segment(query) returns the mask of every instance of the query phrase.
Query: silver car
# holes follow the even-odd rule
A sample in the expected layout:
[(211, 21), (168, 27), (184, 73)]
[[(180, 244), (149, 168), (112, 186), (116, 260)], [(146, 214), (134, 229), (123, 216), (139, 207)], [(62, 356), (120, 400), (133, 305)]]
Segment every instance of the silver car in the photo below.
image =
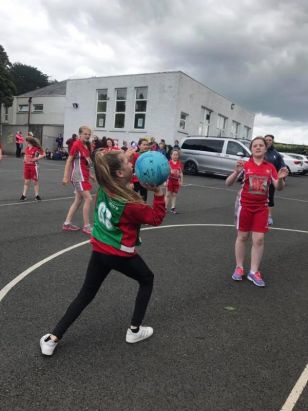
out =
[(229, 175), (235, 168), (236, 161), (241, 159), (245, 161), (249, 159), (251, 152), (249, 148), (250, 142), (249, 140), (243, 140), (221, 137), (209, 137), (191, 136), (183, 139), (180, 144), (181, 150), (181, 160), (184, 165), (184, 171), (188, 174), (195, 174), (200, 172), (224, 175)]

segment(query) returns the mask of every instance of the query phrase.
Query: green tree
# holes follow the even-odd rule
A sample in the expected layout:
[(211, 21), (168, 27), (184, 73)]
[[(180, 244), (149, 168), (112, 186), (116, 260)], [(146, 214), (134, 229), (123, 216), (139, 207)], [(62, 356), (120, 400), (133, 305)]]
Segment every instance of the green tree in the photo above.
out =
[(50, 84), (48, 80), (48, 75), (42, 73), (41, 71), (34, 67), (20, 63), (15, 63), (11, 66), (10, 71), (17, 90), (17, 95), (23, 94), (30, 91), (46, 86)]
[(16, 93), (16, 89), (12, 77), (10, 73), (11, 64), (7, 55), (3, 47), (0, 44), (0, 119), (1, 133), (2, 135), (1, 112), (2, 105), (5, 105), (7, 107), (11, 106), (13, 101), (14, 96)]
[(10, 73), (11, 64), (7, 55), (3, 47), (0, 44), (0, 103), (6, 106), (11, 106), (16, 90), (13, 79)]

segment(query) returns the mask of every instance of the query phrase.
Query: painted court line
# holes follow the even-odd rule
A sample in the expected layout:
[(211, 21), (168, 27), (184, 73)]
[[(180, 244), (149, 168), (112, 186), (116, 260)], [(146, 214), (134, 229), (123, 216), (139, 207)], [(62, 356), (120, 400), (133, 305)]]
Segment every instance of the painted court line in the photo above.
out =
[[(6, 286), (0, 290), (0, 303), (8, 293), (22, 280), (38, 268), (59, 256), (74, 249), (89, 243), (89, 240), (84, 241), (57, 252), (49, 256), (33, 265), (21, 273), (10, 282)], [(228, 224), (199, 224), (184, 224), (170, 225), (154, 227), (146, 227), (141, 229), (141, 231), (146, 231), (153, 230), (170, 228), (189, 227), (234, 227), (234, 225)], [(292, 229), (284, 228), (271, 228), (271, 230), (294, 232), (308, 234), (308, 231)]]
[[(0, 208), (1, 207), (16, 205), (24, 205), (28, 204), (39, 203), (35, 200), (30, 201), (26, 200), (28, 201), (21, 201), (13, 203), (0, 204)], [(76, 198), (74, 196), (70, 196), (68, 197), (63, 197), (48, 199), (44, 199), (39, 202), (45, 202), (58, 201), (63, 200)]]
[[(61, 255), (72, 250), (89, 243), (89, 240), (87, 240), (69, 247), (53, 254), (38, 262), (27, 269), (20, 274), (16, 277), (9, 283), (5, 287), (0, 290), (0, 303), (4, 298), (17, 284), (34, 271), (38, 268)], [(301, 394), (306, 386), (308, 381), (308, 363), (303, 372), (297, 381), (289, 396), (280, 411), (292, 411)], [(226, 224), (179, 224), (175, 225), (171, 225), (155, 227), (146, 227), (140, 230), (145, 231), (159, 229), (171, 228), (184, 227), (234, 227), (234, 225)], [(292, 232), (296, 232), (308, 234), (308, 231), (291, 229), (283, 228), (271, 228), (271, 230), (283, 231)]]
[(294, 387), (286, 401), (280, 411), (292, 411), (308, 382), (308, 363), (297, 381)]
[[(217, 187), (202, 185), (192, 184), (188, 184), (186, 185), (182, 185), (189, 187), (189, 186), (193, 187), (206, 188), (216, 190), (230, 191), (235, 192), (240, 191), (238, 190), (225, 188), (223, 187)], [(276, 195), (275, 198), (277, 198), (285, 200), (294, 201), (299, 202), (308, 203), (308, 200), (304, 200), (295, 198), (285, 197)]]

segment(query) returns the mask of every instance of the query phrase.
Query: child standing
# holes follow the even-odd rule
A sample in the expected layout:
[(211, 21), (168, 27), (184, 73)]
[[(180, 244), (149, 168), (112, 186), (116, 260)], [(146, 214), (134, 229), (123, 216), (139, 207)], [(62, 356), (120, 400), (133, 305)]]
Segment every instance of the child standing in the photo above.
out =
[(241, 281), (244, 275), (244, 264), (246, 244), (250, 233), (252, 234), (251, 263), (249, 272), (247, 278), (257, 286), (264, 287), (265, 283), (259, 270), (264, 248), (264, 233), (268, 231), (268, 199), (269, 187), (271, 182), (278, 191), (284, 189), (284, 179), (288, 174), (287, 168), (281, 168), (278, 173), (273, 165), (264, 160), (265, 155), (267, 148), (266, 143), (263, 137), (256, 137), (251, 142), (250, 146), (252, 153), (251, 157), (245, 164), (242, 160), (237, 162), (235, 170), (226, 180), (226, 185), (230, 186), (242, 175), (242, 187), (239, 198), (239, 206), (237, 214), (237, 228), (238, 232), (235, 244), (235, 249), (236, 267), (231, 279), (237, 281)]
[(131, 322), (126, 334), (126, 343), (135, 343), (150, 337), (153, 333), (153, 329), (141, 325), (151, 296), (153, 284), (153, 274), (143, 260), (136, 252), (135, 246), (138, 245), (140, 225), (145, 224), (156, 226), (160, 225), (165, 215), (165, 206), (163, 193), (159, 187), (148, 186), (147, 188), (154, 192), (153, 208), (145, 204), (140, 196), (129, 187), (132, 175), (132, 167), (126, 155), (119, 151), (105, 153), (97, 152), (95, 160), (95, 174), (100, 187), (97, 194), (94, 219), (94, 226), (91, 241), (93, 250), (84, 283), (78, 295), (69, 306), (63, 317), (51, 333), (43, 336), (40, 341), (41, 350), (44, 355), (52, 355), (58, 342), (69, 327), (78, 317), (86, 306), (91, 302), (110, 271), (114, 269), (135, 280), (139, 283), (139, 289)]
[(29, 188), (31, 180), (33, 181), (34, 185), (35, 198), (37, 201), (41, 201), (41, 197), (39, 195), (39, 182), (38, 184), (39, 172), (38, 174), (39, 167), (38, 162), (40, 159), (45, 157), (45, 153), (37, 139), (30, 136), (25, 139), (27, 144), (24, 156), (24, 183), (23, 192), (20, 198), (20, 201), (25, 201), (27, 198), (27, 192)]
[(140, 183), (134, 171), (135, 165), (136, 162), (140, 155), (150, 150), (149, 143), (149, 141), (145, 138), (140, 138), (138, 142), (138, 151), (133, 153), (131, 160), (130, 160), (132, 164), (133, 170), (132, 182), (134, 191), (138, 193), (140, 193), (141, 196), (146, 203), (147, 200), (147, 189), (142, 185)]
[(90, 184), (89, 179), (94, 178), (90, 173), (91, 157), (91, 149), (90, 145), (91, 129), (86, 126), (81, 126), (79, 129), (79, 139), (72, 144), (65, 167), (63, 180), (63, 184), (66, 185), (71, 181), (75, 189), (75, 198), (73, 203), (70, 207), (64, 223), (62, 227), (64, 231), (77, 231), (81, 228), (72, 224), (72, 219), (84, 200), (83, 211), (83, 227), (82, 231), (90, 236), (92, 228), (90, 224), (89, 216), (92, 198), (90, 191), (92, 189), (92, 185)]
[(170, 174), (167, 180), (166, 185), (166, 194), (165, 198), (166, 208), (167, 210), (170, 198), (171, 200), (171, 211), (173, 214), (177, 214), (176, 207), (176, 200), (177, 194), (179, 190), (183, 183), (183, 166), (179, 159), (179, 151), (174, 149), (171, 153), (171, 158), (169, 162), (170, 168)]

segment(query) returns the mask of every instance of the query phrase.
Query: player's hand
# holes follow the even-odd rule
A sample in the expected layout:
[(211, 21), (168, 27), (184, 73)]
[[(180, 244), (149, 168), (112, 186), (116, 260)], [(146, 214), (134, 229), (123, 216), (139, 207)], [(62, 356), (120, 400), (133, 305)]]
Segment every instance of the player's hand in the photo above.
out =
[(62, 183), (63, 185), (67, 185), (69, 183), (69, 179), (64, 177), (62, 181)]
[(145, 184), (140, 182), (140, 186), (141, 185), (149, 191), (151, 191), (156, 195), (164, 195), (164, 194), (160, 186), (156, 186), (148, 184)]
[(288, 167), (285, 167), (281, 168), (278, 172), (278, 177), (279, 179), (286, 178), (288, 176), (289, 172), (287, 168)]
[(239, 160), (236, 162), (235, 171), (238, 173), (240, 173), (242, 170), (244, 166), (244, 162), (243, 160)]
[(96, 182), (96, 179), (94, 175), (90, 174), (89, 178), (93, 181)]

